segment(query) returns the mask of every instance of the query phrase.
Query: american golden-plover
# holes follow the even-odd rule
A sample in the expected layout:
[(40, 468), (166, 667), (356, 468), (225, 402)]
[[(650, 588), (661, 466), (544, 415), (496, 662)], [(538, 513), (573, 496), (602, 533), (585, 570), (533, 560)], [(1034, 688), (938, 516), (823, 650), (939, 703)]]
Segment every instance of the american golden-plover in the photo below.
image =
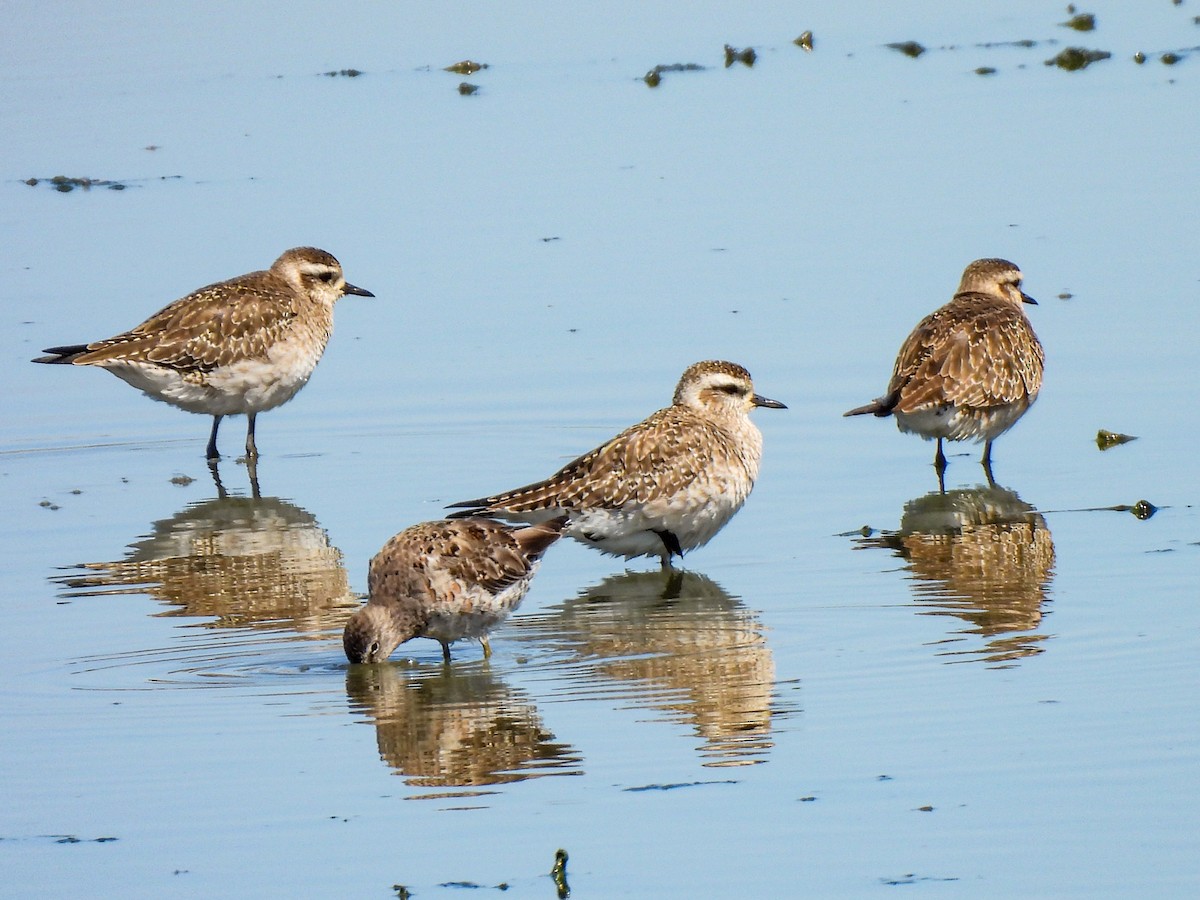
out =
[(256, 459), (255, 426), (257, 414), (287, 402), (304, 386), (321, 357), (332, 332), (334, 303), (346, 294), (374, 296), (371, 292), (347, 283), (338, 260), (323, 250), (302, 246), (284, 252), (267, 271), (257, 271), (199, 289), (175, 301), (133, 329), (110, 338), (86, 344), (47, 348), (34, 362), (96, 366), (105, 369), (152, 397), (191, 412), (214, 416), (206, 453), (209, 460), (218, 458), (217, 433), (221, 418), (227, 415), (244, 414), (248, 417), (246, 456)]
[(992, 441), (1012, 427), (1036, 399), (1042, 383), (1045, 353), (1023, 310), (1023, 304), (1037, 304), (1021, 290), (1022, 274), (1018, 267), (1005, 259), (975, 260), (966, 267), (957, 292), (949, 302), (920, 321), (901, 347), (885, 395), (843, 415), (852, 416), (870, 413), (880, 417), (894, 415), (900, 430), (938, 441), (935, 462), (940, 477), (947, 466), (941, 441), (980, 440), (986, 442), (981, 461), (990, 478)]
[(627, 559), (642, 556), (659, 557), (664, 568), (670, 568), (672, 557), (706, 544), (743, 505), (758, 475), (763, 437), (748, 415), (754, 407), (786, 408), (782, 403), (756, 395), (748, 370), (728, 361), (703, 361), (690, 366), (679, 379), (672, 404), (567, 465), (546, 480), (488, 497), (452, 504), (467, 511), (454, 515), (492, 515), (514, 521), (537, 521), (566, 513), (572, 519), (565, 534), (605, 553)]
[(343, 632), (343, 648), (351, 663), (384, 662), (398, 645), (415, 637), (432, 638), (441, 644), (445, 662), (450, 662), (450, 643), (465, 638), (480, 640), (486, 658), (491, 655), (487, 634), (512, 613), (526, 594), (544, 553), (560, 536), (568, 521), (563, 517), (523, 528), (480, 518), (432, 521), (412, 526), (391, 538), (371, 561), (368, 576), (369, 601), (350, 617)]

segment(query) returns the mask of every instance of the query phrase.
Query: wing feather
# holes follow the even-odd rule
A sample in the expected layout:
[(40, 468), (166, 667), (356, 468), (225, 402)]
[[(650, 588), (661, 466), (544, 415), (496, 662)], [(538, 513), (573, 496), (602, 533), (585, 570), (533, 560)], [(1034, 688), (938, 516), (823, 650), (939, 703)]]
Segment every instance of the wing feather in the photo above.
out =
[(245, 359), (261, 358), (269, 345), (286, 331), (298, 314), (293, 293), (284, 282), (271, 272), (256, 272), (200, 289), (172, 303), (129, 331), (88, 345), (87, 351), (75, 360), (76, 364), (87, 365), (122, 360), (152, 363), (174, 369), (206, 371)]
[(895, 409), (905, 413), (951, 403), (959, 406), (983, 408), (1034, 399), (1040, 388), (1045, 354), (1025, 315), (1010, 304), (966, 293), (923, 319), (902, 345), (887, 392), (899, 392)]

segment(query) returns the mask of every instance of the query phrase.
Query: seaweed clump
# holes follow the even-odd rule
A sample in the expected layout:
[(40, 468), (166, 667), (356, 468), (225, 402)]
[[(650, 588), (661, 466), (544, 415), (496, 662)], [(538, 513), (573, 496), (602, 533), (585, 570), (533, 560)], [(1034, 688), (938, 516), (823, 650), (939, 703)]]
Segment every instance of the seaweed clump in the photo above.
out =
[(1077, 71), (1085, 68), (1093, 63), (1110, 58), (1112, 54), (1107, 51), (1093, 50), (1077, 47), (1068, 47), (1051, 59), (1046, 61), (1046, 66), (1055, 66), (1068, 71)]

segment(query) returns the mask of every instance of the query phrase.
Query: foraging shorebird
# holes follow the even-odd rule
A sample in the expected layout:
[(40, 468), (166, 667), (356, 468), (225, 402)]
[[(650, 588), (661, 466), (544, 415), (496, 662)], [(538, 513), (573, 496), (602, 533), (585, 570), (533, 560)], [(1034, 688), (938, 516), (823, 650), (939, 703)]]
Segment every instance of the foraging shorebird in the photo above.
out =
[(339, 261), (323, 250), (302, 246), (284, 252), (267, 271), (257, 271), (199, 289), (165, 307), (137, 327), (110, 338), (86, 344), (48, 348), (33, 362), (96, 366), (105, 369), (152, 397), (191, 412), (214, 416), (206, 456), (217, 460), (217, 431), (223, 416), (243, 413), (248, 417), (246, 459), (256, 459), (255, 426), (257, 414), (287, 402), (305, 385), (323, 353), (332, 331), (334, 303), (346, 294), (374, 297), (373, 293), (346, 282)]
[(343, 632), (343, 648), (351, 663), (384, 662), (400, 644), (415, 637), (431, 638), (441, 643), (444, 661), (450, 662), (450, 643), (463, 638), (479, 639), (486, 659), (492, 654), (487, 635), (521, 603), (545, 551), (559, 538), (568, 521), (563, 517), (523, 528), (479, 518), (427, 522), (412, 526), (391, 538), (371, 561), (368, 578), (369, 601), (350, 617)]
[(663, 568), (671, 568), (671, 558), (707, 543), (743, 505), (758, 475), (763, 437), (748, 415), (754, 407), (786, 408), (783, 403), (756, 395), (749, 372), (740, 365), (722, 361), (705, 361), (691, 365), (679, 379), (672, 404), (567, 465), (546, 480), (492, 496), (450, 505), (466, 511), (455, 515), (492, 515), (514, 521), (538, 521), (565, 513), (572, 519), (565, 534), (605, 553), (628, 559), (641, 556), (660, 557)]
[(941, 441), (980, 440), (986, 442), (981, 462), (990, 479), (992, 441), (1011, 428), (1034, 402), (1042, 385), (1044, 351), (1023, 310), (1023, 304), (1037, 304), (1021, 290), (1022, 274), (1016, 265), (1004, 259), (981, 259), (968, 264), (952, 300), (923, 319), (902, 344), (885, 395), (864, 406), (847, 411), (845, 417), (871, 413), (878, 417), (895, 416), (899, 430), (937, 441), (935, 463), (940, 479), (947, 465)]

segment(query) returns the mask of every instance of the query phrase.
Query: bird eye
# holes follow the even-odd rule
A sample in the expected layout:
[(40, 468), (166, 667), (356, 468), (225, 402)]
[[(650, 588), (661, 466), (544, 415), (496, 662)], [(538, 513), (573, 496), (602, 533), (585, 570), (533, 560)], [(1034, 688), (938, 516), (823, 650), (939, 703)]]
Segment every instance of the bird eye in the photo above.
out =
[(373, 641), (368, 650), (368, 656), (373, 657), (379, 652), (380, 646), (378, 641)]
[(734, 384), (726, 384), (718, 386), (720, 390), (730, 395), (737, 395), (742, 393), (740, 387)]
[(334, 277), (334, 272), (327, 270), (323, 271), (317, 276), (320, 281), (327, 283), (333, 281)]

